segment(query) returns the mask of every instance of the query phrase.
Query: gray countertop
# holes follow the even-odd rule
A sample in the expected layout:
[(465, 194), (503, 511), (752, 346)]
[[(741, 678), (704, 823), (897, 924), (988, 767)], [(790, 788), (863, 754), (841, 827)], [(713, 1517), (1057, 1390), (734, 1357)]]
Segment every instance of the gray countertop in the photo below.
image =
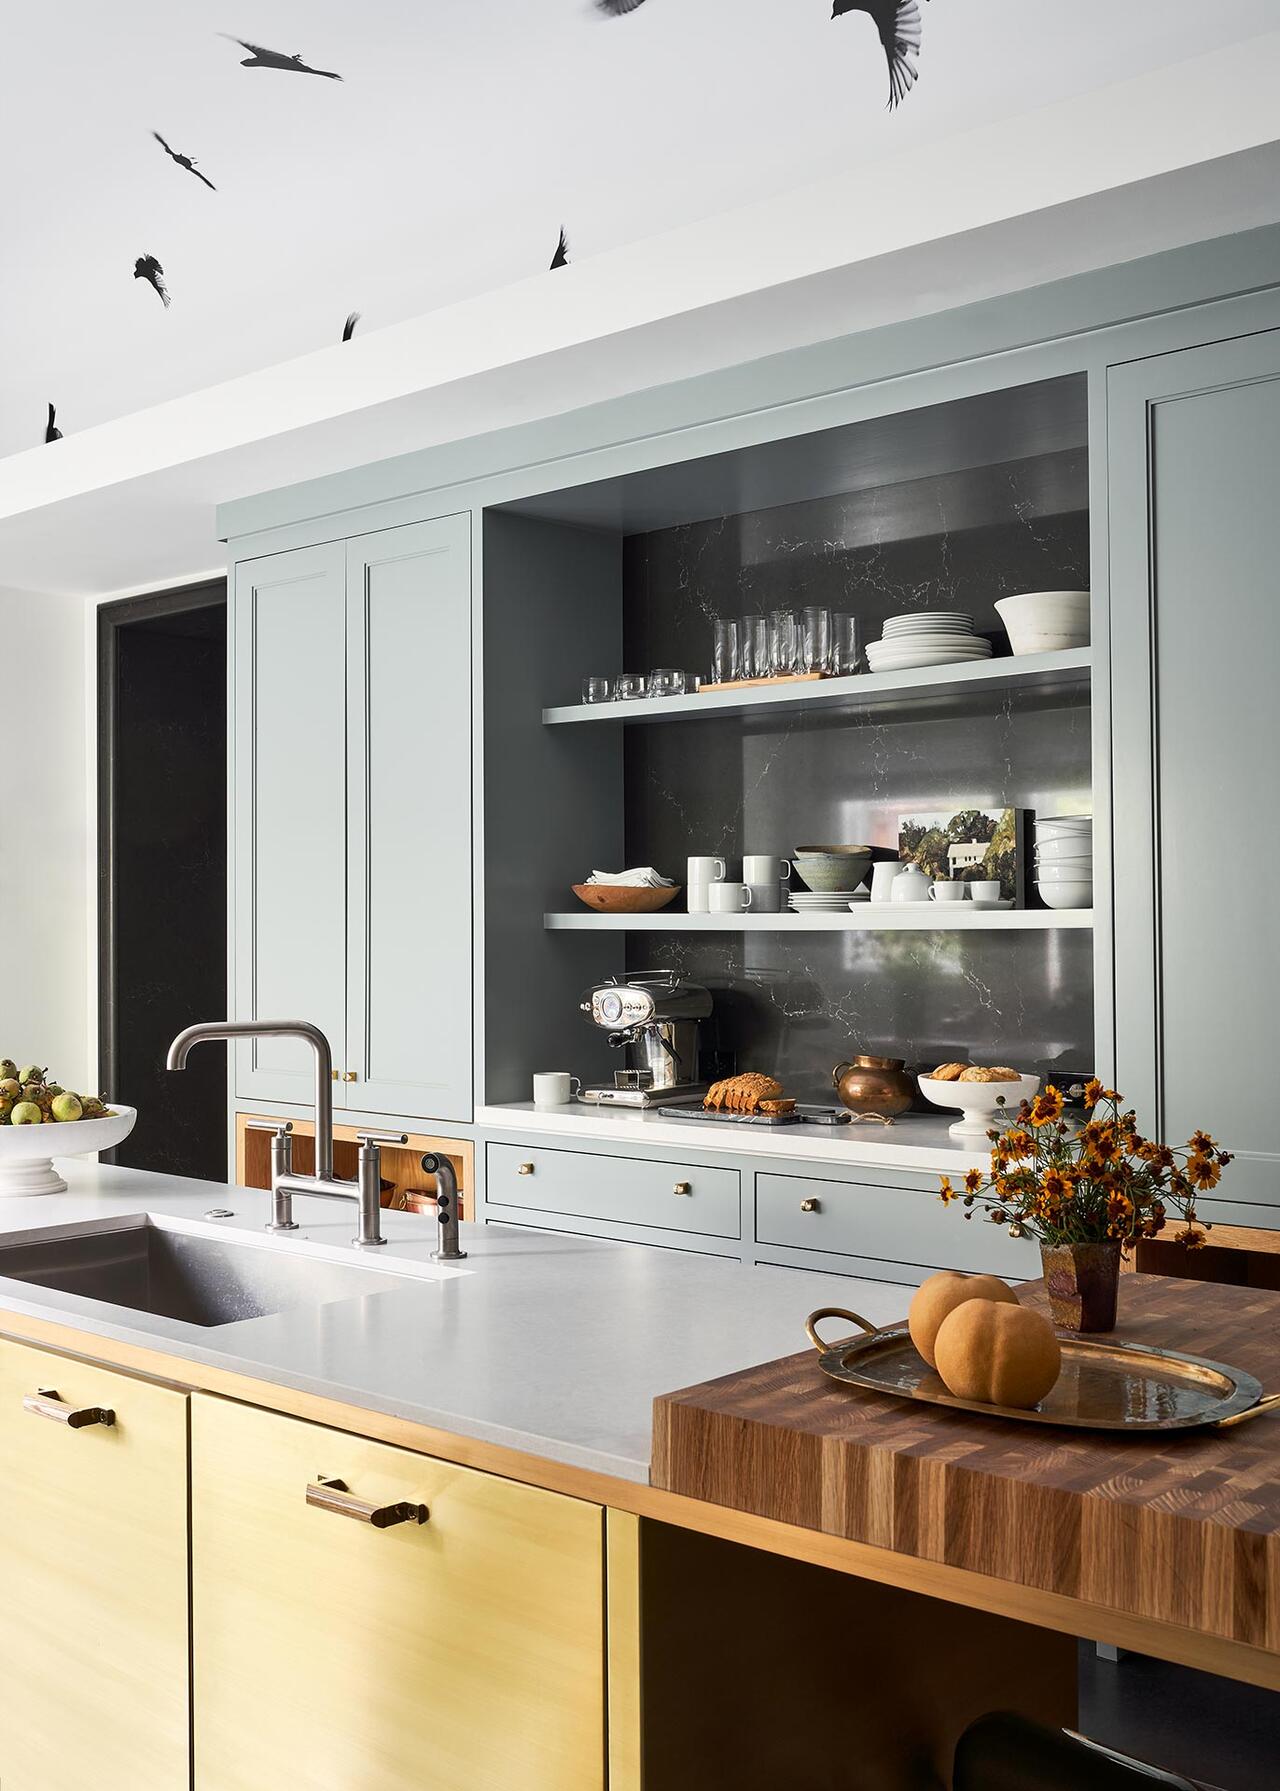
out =
[[(264, 1232), (269, 1200), (265, 1192), (66, 1160), (66, 1194), (0, 1200), (0, 1312), (13, 1311), (218, 1368), (590, 1470), (644, 1482), (649, 1473), (653, 1397), (792, 1352), (804, 1345), (803, 1318), (821, 1304), (851, 1306), (876, 1323), (901, 1317), (910, 1294), (903, 1286), (773, 1267), (750, 1268), (694, 1254), (500, 1226), (463, 1226), (467, 1261), (444, 1273), (429, 1262), (437, 1227), (412, 1214), (384, 1213), (387, 1249), (360, 1255), (351, 1246), (356, 1208), (302, 1198), (294, 1202), (301, 1229), (281, 1239)], [(50, 1227), (103, 1226), (149, 1214), (319, 1261), (370, 1262), (369, 1293), (212, 1327), (196, 1326), (3, 1277), (3, 1247)], [(231, 1219), (206, 1222), (205, 1213), (230, 1207)]]

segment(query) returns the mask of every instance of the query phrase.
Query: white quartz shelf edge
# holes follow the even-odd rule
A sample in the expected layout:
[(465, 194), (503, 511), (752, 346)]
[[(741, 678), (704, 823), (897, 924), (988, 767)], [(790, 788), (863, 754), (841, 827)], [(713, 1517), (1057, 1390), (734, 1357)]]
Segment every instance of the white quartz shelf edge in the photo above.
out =
[(579, 1103), (540, 1109), (528, 1102), (477, 1107), (476, 1124), (483, 1134), (503, 1132), (543, 1136), (557, 1144), (604, 1145), (623, 1151), (635, 1144), (679, 1151), (722, 1152), (750, 1157), (801, 1160), (835, 1167), (908, 1170), (955, 1174), (971, 1167), (990, 1169), (990, 1147), (958, 1142), (949, 1134), (949, 1124), (960, 1115), (905, 1114), (889, 1128), (876, 1125), (752, 1127), (707, 1120), (701, 1123), (667, 1119), (655, 1112), (611, 1107), (603, 1110)]
[(1092, 650), (1085, 648), (1036, 655), (1016, 656), (896, 672), (747, 687), (730, 694), (700, 692), (678, 697), (556, 706), (543, 709), (543, 722), (548, 725), (623, 722), (662, 722), (712, 717), (767, 715), (797, 708), (833, 708), (851, 711), (930, 704), (1017, 690), (1039, 693), (1082, 694), (1090, 686)]
[(846, 912), (827, 912), (725, 915), (662, 911), (645, 914), (602, 914), (589, 909), (544, 913), (545, 930), (651, 931), (740, 933), (753, 932), (888, 931), (1035, 931), (1092, 929), (1094, 922), (1093, 909), (1065, 910), (1034, 909), (990, 910), (969, 909), (954, 905), (901, 905), (868, 903)]

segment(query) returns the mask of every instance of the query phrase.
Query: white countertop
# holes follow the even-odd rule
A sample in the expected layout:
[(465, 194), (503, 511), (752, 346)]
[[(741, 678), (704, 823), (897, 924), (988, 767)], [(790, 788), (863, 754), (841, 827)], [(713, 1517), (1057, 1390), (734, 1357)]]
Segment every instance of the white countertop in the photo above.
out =
[(950, 1136), (949, 1126), (960, 1114), (905, 1114), (889, 1126), (859, 1122), (838, 1126), (806, 1124), (778, 1127), (736, 1125), (712, 1120), (672, 1120), (651, 1111), (614, 1106), (600, 1107), (576, 1102), (542, 1110), (527, 1102), (476, 1108), (477, 1128), (539, 1134), (584, 1143), (640, 1144), (684, 1150), (721, 1151), (748, 1156), (796, 1158), (837, 1166), (911, 1170), (955, 1175), (970, 1167), (990, 1168), (990, 1146), (957, 1141)]
[[(385, 1212), (386, 1249), (360, 1254), (351, 1246), (356, 1208), (297, 1197), (298, 1232), (279, 1237), (264, 1232), (269, 1197), (263, 1192), (65, 1159), (66, 1194), (0, 1200), (0, 1329), (5, 1309), (561, 1462), (641, 1482), (648, 1481), (653, 1397), (804, 1348), (804, 1316), (820, 1304), (852, 1306), (876, 1323), (901, 1318), (910, 1294), (903, 1286), (776, 1268), (753, 1268), (692, 1254), (506, 1227), (462, 1226), (467, 1261), (444, 1272), (429, 1262), (437, 1227), (415, 1215)], [(231, 1233), (263, 1250), (370, 1266), (369, 1293), (214, 1327), (198, 1326), (3, 1277), (3, 1247), (49, 1227), (82, 1229), (148, 1213), (215, 1237)], [(205, 1221), (203, 1215), (215, 1206), (233, 1209), (229, 1220)], [(383, 1272), (416, 1279), (390, 1282)]]

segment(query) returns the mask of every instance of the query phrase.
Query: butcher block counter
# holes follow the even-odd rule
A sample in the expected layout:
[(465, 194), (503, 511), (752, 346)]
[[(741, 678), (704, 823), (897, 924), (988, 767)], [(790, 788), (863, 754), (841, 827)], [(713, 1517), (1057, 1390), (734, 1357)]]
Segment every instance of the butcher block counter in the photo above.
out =
[[(854, 1546), (865, 1563), (880, 1549), (903, 1568), (896, 1580), (947, 1598), (985, 1581), (996, 1595), (989, 1607), (1049, 1627), (1099, 1635), (1103, 1626), (1122, 1644), (1280, 1689), (1280, 1411), (1222, 1430), (1125, 1435), (995, 1419), (865, 1392), (824, 1377), (812, 1348), (800, 1353), (672, 1394), (656, 1401), (652, 1480), (665, 1489)], [(1280, 1390), (1280, 1293), (1143, 1275), (1123, 1276), (1117, 1337), (1207, 1357), (1253, 1373), (1268, 1393)], [(1021, 1299), (1048, 1312), (1039, 1283), (1021, 1289)], [(834, 1341), (852, 1328), (828, 1319), (823, 1332)]]

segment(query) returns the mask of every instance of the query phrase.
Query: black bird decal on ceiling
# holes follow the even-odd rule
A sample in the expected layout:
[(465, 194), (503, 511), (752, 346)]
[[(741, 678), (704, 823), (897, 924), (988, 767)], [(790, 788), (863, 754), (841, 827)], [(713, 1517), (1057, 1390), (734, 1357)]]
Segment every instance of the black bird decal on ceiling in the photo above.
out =
[(345, 343), (351, 340), (361, 316), (360, 311), (353, 311), (347, 316), (342, 335), (342, 342)]
[(63, 439), (63, 432), (56, 425), (56, 406), (51, 400), (48, 404), (48, 418), (45, 435), (46, 444)]
[(921, 21), (917, 0), (834, 0), (832, 19), (857, 11), (867, 13), (876, 25), (888, 62), (890, 85), (889, 109), (895, 108), (915, 84), (918, 73), (916, 61), (921, 45)]
[(216, 191), (214, 184), (198, 169), (195, 159), (174, 150), (158, 131), (152, 131), (153, 138), (160, 144), (167, 156), (178, 165), (194, 175), (211, 190)]
[(563, 226), (559, 234), (558, 244), (550, 267), (552, 271), (569, 265), (567, 236)]
[(609, 16), (616, 17), (623, 16), (635, 10), (642, 4), (645, 0), (595, 0), (597, 9)]
[(344, 78), (335, 72), (312, 67), (304, 62), (301, 54), (288, 56), (225, 33), (218, 34), (251, 52), (250, 56), (242, 61), (241, 66), (248, 68), (266, 68), (306, 74), (339, 81)]
[(138, 258), (135, 262), (133, 278), (145, 280), (154, 289), (166, 308), (170, 307), (171, 300), (163, 279), (164, 270), (154, 255), (149, 254)]

